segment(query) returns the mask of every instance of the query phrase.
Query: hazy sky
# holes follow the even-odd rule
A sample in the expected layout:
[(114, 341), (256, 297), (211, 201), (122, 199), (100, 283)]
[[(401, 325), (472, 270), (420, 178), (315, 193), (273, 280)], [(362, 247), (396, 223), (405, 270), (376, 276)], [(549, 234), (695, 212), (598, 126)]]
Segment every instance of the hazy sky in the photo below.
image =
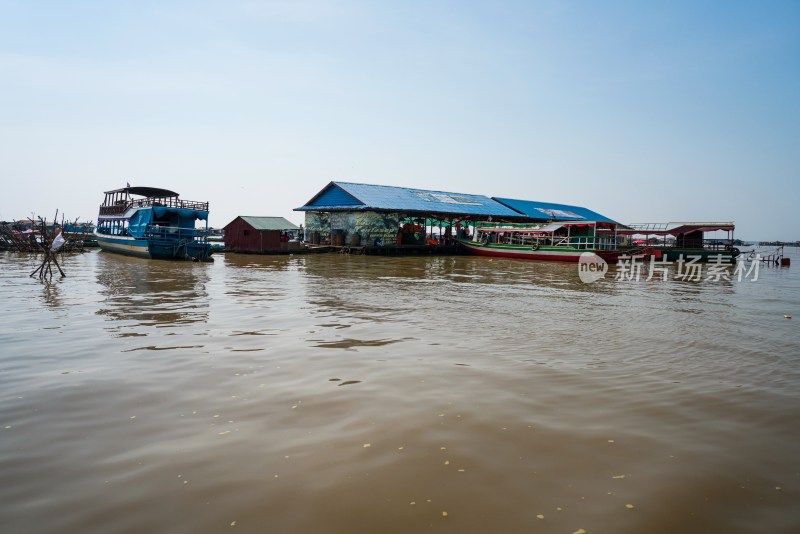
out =
[(211, 201), (210, 225), (222, 227), (238, 215), (278, 215), (300, 224), (304, 215), (294, 211), (332, 180), (404, 186), (583, 205), (622, 222), (736, 220), (738, 237), (800, 240), (800, 2), (674, 1), (381, 2), (325, 1), (0, 1), (0, 221), (52, 214), (59, 208), (68, 217), (95, 221), (103, 191), (130, 184), (173, 189), (189, 200)]

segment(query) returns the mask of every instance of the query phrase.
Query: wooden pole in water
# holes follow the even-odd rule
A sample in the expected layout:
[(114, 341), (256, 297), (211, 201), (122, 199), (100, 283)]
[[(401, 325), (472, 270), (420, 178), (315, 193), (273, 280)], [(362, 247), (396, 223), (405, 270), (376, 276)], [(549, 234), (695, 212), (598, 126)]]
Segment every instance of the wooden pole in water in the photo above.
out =
[(52, 260), (52, 261), (57, 267), (61, 276), (66, 278), (66, 275), (60, 266), (58, 262), (56, 257), (56, 253), (53, 253)]
[(51, 263), (55, 263), (62, 277), (66, 277), (66, 275), (60, 266), (56, 257), (58, 249), (62, 246), (64, 242), (63, 236), (58, 244), (56, 241), (61, 234), (61, 231), (55, 231), (53, 239), (48, 242), (45, 247), (45, 257), (41, 265), (30, 274), (32, 278), (38, 271), (40, 279), (44, 279), (45, 275), (52, 278), (52, 270)]

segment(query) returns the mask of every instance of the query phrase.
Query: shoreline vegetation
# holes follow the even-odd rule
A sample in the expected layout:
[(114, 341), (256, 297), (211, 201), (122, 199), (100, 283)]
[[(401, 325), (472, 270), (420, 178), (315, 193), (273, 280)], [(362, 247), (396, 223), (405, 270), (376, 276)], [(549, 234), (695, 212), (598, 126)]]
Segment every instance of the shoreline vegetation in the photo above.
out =
[(800, 241), (789, 242), (777, 241), (759, 241), (757, 246), (767, 246), (800, 247)]

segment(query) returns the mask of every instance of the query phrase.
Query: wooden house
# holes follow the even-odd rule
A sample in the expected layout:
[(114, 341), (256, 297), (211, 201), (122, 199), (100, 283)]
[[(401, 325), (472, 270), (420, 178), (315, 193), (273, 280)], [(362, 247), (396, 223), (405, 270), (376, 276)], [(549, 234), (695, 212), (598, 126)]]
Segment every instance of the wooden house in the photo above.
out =
[(259, 253), (270, 253), (287, 252), (302, 248), (301, 243), (296, 238), (300, 228), (282, 217), (242, 216), (238, 216), (224, 227), (225, 252)]

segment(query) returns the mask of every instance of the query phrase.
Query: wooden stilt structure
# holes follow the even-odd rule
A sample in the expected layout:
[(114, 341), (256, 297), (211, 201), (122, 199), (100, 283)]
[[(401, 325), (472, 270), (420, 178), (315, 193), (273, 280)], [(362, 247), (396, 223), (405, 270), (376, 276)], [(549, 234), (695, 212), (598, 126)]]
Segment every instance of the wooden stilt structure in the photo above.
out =
[[(61, 229), (54, 230), (53, 238), (48, 239), (46, 222), (40, 218), (42, 225), (42, 238), (44, 245), (45, 256), (40, 266), (31, 273), (29, 277), (33, 277), (38, 273), (40, 279), (48, 278), (52, 278), (52, 264), (55, 264), (62, 278), (66, 276), (57, 259), (57, 254), (66, 241), (64, 237)], [(56, 221), (58, 212), (57, 210), (56, 215), (53, 220)]]

